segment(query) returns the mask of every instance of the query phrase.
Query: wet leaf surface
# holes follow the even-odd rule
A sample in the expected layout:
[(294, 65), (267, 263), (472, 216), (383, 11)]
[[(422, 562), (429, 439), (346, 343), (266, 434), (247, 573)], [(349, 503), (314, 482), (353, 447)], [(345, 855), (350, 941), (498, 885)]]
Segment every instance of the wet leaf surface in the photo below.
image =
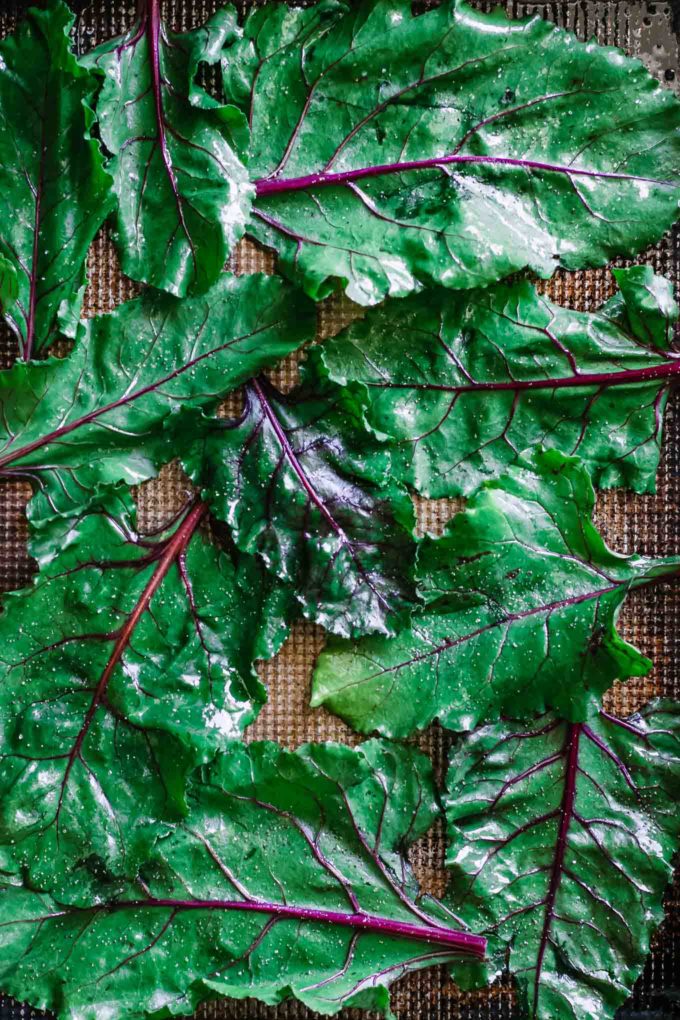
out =
[(460, 919), (490, 937), (491, 968), (506, 965), (515, 976), (525, 1014), (541, 1020), (612, 1017), (630, 993), (649, 950), (649, 938), (663, 918), (663, 893), (672, 876), (672, 862), (680, 831), (677, 796), (680, 773), (680, 729), (678, 705), (657, 701), (624, 722), (600, 712), (575, 726), (551, 715), (528, 723), (508, 720), (483, 728), (462, 740), (451, 756), (446, 803), (450, 844), (447, 857), (451, 879), (448, 901)]
[(673, 330), (679, 314), (670, 282), (645, 266), (612, 271), (621, 289), (595, 313), (574, 311), (552, 303), (526, 281), (458, 294), (439, 289), (398, 301), (388, 301), (323, 345), (321, 352), (328, 374), (338, 382), (359, 381), (366, 389), (370, 424), (397, 441), (401, 452), (393, 457), (393, 474), (432, 499), (471, 494), (486, 480), (499, 477), (523, 449), (537, 443), (581, 456), (598, 487), (626, 485), (640, 492), (654, 491), (663, 434), (663, 417), (669, 393), (680, 376), (680, 357), (673, 349)]
[(372, 0), (346, 5), (329, 0), (302, 10), (272, 3), (248, 14), (242, 39), (225, 49), (223, 63), (226, 97), (239, 105), (250, 120), (249, 172), (256, 185), (256, 197), (247, 232), (278, 252), (280, 268), (318, 299), (340, 285), (354, 301), (368, 305), (436, 283), (456, 289), (483, 286), (526, 267), (546, 278), (559, 266), (571, 269), (605, 264), (613, 255), (634, 254), (658, 239), (677, 217), (680, 191), (680, 103), (637, 62), (592, 41), (584, 43), (540, 18), (510, 22), (499, 8), (487, 15), (454, 0), (415, 17), (405, 0)]
[(405, 973), (460, 956), (483, 953), (484, 941), (457, 929), (445, 908), (430, 896), (421, 897), (406, 857), (408, 847), (428, 829), (438, 811), (429, 760), (417, 751), (375, 741), (356, 749), (331, 744), (307, 745), (292, 754), (271, 743), (236, 744), (191, 787), (187, 821), (167, 831), (133, 883), (99, 888), (96, 899), (39, 895), (28, 890), (0, 884), (0, 983), (15, 995), (36, 1005), (59, 1006), (62, 1017), (98, 1017), (115, 1001), (117, 1014), (136, 1018), (163, 1009), (169, 1015), (191, 1013), (199, 1001), (219, 995), (252, 996), (271, 1004), (292, 997), (328, 1015), (350, 1005), (372, 1008), (389, 1017), (389, 985)]
[(415, 601), (415, 567), (414, 512), (407, 491), (392, 481), (390, 451), (364, 426), (362, 409), (352, 390), (331, 384), (317, 370), (318, 360), (306, 365), (302, 383), (287, 395), (278, 392), (263, 376), (247, 384), (245, 409), (239, 420), (217, 419), (201, 424), (203, 435), (183, 464), (217, 516), (230, 524), (235, 543), (246, 552), (259, 553), (273, 572), (296, 588), (305, 616), (344, 636), (376, 632), (391, 633), (407, 619)]
[(587, 472), (577, 459), (549, 451), (524, 455), (499, 481), (488, 484), (449, 524), (441, 538), (425, 537), (419, 550), (417, 573), (426, 608), (414, 614), (410, 625), (393, 639), (368, 637), (354, 643), (331, 638), (318, 660), (313, 680), (312, 705), (324, 704), (362, 732), (376, 731), (391, 736), (404, 737), (438, 719), (446, 726), (459, 731), (506, 713), (518, 714), (553, 707), (575, 722), (585, 718), (614, 680), (647, 674), (652, 663), (618, 635), (615, 620), (630, 590), (664, 582), (680, 573), (679, 559), (626, 556), (611, 552), (592, 523), (594, 493)]

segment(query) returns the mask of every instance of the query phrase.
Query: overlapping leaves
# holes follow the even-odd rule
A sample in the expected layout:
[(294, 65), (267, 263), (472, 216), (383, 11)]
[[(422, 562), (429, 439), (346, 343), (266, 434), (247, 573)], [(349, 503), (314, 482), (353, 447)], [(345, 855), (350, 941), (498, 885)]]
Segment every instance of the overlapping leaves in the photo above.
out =
[(160, 0), (145, 0), (140, 4), (138, 20), (124, 37), (111, 40), (87, 56), (87, 64), (105, 77), (96, 108), (103, 144), (111, 156), (108, 164), (117, 198), (116, 236), (123, 270), (129, 276), (180, 296), (205, 291), (218, 277), (232, 248), (242, 235), (252, 190), (235, 149), (247, 143), (247, 124), (240, 110), (220, 104), (195, 82), (200, 65), (217, 62), (223, 46), (233, 39), (236, 31), (235, 13), (230, 7), (219, 12), (201, 28), (185, 34), (173, 34), (162, 20)]
[(611, 1018), (631, 991), (649, 949), (650, 936), (663, 918), (663, 892), (672, 875), (672, 862), (680, 834), (677, 793), (680, 782), (680, 718), (677, 704), (660, 702), (623, 722), (600, 712), (579, 725), (549, 715), (530, 722), (513, 720), (486, 726), (462, 740), (452, 755), (446, 802), (450, 843), (447, 857), (451, 878), (448, 901), (462, 921), (490, 938), (491, 967), (509, 969), (516, 977), (525, 1014), (539, 1020), (579, 1020), (584, 1017)]
[(386, 446), (377, 442), (363, 422), (362, 408), (351, 390), (330, 384), (317, 370), (317, 359), (305, 367), (302, 384), (284, 396), (262, 377), (247, 384), (244, 410), (239, 420), (203, 422), (201, 439), (183, 463), (217, 516), (230, 524), (235, 542), (243, 551), (260, 553), (272, 571), (296, 588), (305, 614), (336, 633), (347, 636), (376, 632), (389, 633), (406, 621), (415, 598), (414, 569), (413, 509), (407, 493), (391, 479), (391, 456)]
[(360, 304), (375, 304), (388, 294), (400, 297), (431, 283), (457, 288), (485, 285), (526, 267), (547, 278), (559, 264), (569, 269), (604, 264), (612, 255), (637, 252), (660, 237), (677, 217), (680, 192), (680, 103), (636, 62), (592, 42), (582, 43), (536, 16), (531, 21), (509, 21), (500, 8), (487, 15), (453, 0), (415, 17), (407, 0), (367, 0), (349, 5), (327, 0), (304, 10), (271, 3), (247, 17), (242, 39), (226, 49), (223, 63), (227, 99), (240, 105), (250, 121), (249, 169), (257, 190), (247, 232), (277, 251), (281, 270), (295, 277), (312, 297), (325, 297), (338, 283)]
[[(303, 11), (276, 4), (250, 13), (242, 35), (229, 8), (195, 32), (176, 36), (162, 23), (160, 0), (142, 0), (133, 28), (76, 65), (65, 40), (70, 18), (61, 2), (31, 19), (2, 55), (28, 54), (52, 87), (30, 94), (25, 73), (0, 71), (0, 99), (19, 125), (3, 137), (26, 157), (5, 191), (20, 214), (16, 242), (0, 236), (0, 303), (28, 357), (78, 320), (86, 248), (108, 209), (108, 181), (90, 133), (91, 69), (101, 76), (97, 115), (117, 198), (117, 238), (125, 272), (188, 300), (151, 292), (80, 328), (75, 351), (65, 361), (18, 367), (0, 378), (0, 475), (34, 483), (32, 548), (42, 568), (31, 589), (8, 597), (0, 635), (0, 983), (16, 994), (74, 1017), (188, 1012), (205, 997), (224, 994), (275, 1003), (291, 995), (325, 1013), (356, 1005), (388, 1010), (391, 979), (462, 951), (480, 955), (484, 940), (453, 930), (444, 905), (420, 899), (403, 853), (437, 811), (429, 764), (418, 753), (374, 742), (356, 751), (325, 745), (290, 754), (270, 745), (232, 744), (264, 699), (253, 662), (278, 650), (297, 607), (339, 635), (380, 634), (352, 643), (332, 638), (316, 672), (314, 697), (362, 728), (403, 736), (437, 718), (460, 730), (511, 709), (526, 714), (554, 705), (566, 718), (528, 724), (521, 736), (498, 723), (465, 739), (452, 768), (453, 893), (467, 924), (487, 926), (496, 962), (509, 960), (533, 1017), (614, 1011), (641, 966), (677, 835), (670, 794), (679, 766), (674, 707), (622, 724), (595, 712), (611, 679), (644, 673), (651, 664), (617, 636), (615, 618), (627, 593), (680, 573), (679, 560), (614, 555), (592, 526), (593, 492), (584, 467), (556, 450), (525, 455), (417, 554), (421, 608), (414, 614), (412, 511), (402, 480), (430, 496), (474, 492), (536, 441), (582, 455), (598, 483), (653, 487), (665, 400), (678, 364), (669, 337), (677, 312), (668, 284), (641, 268), (616, 274), (622, 293), (589, 317), (552, 306), (526, 284), (480, 289), (516, 269), (590, 266), (641, 249), (675, 220), (680, 192), (680, 105), (635, 62), (547, 26), (480, 14), (455, 0), (416, 18), (405, 0), (324, 1)], [(281, 395), (259, 372), (312, 337), (311, 306), (276, 280), (216, 278), (245, 228), (278, 251), (281, 268), (318, 299), (340, 284), (363, 305), (438, 283), (449, 289), (391, 304), (313, 355), (299, 388)], [(128, 495), (111, 485), (143, 481), (179, 453), (202, 492), (162, 533), (140, 535)], [(235, 421), (209, 417), (224, 394), (247, 381), (244, 413)], [(229, 106), (217, 102), (196, 81), (221, 57)], [(624, 910), (591, 879), (604, 865), (626, 880)], [(221, 553), (200, 533), (209, 508), (230, 526)], [(577, 943), (592, 927), (597, 976)], [(221, 761), (189, 775), (227, 746)], [(534, 817), (537, 785), (547, 805)]]
[(80, 326), (78, 343), (68, 358), (37, 365), (19, 365), (0, 375), (0, 478), (29, 478), (37, 494), (30, 507), (34, 522), (86, 505), (101, 487), (123, 481), (131, 485), (152, 477), (176, 452), (172, 425), (178, 409), (215, 407), (220, 398), (256, 372), (298, 347), (314, 335), (314, 307), (280, 280), (257, 275), (238, 278), (225, 274), (204, 297), (180, 300), (150, 291)]
[(65, 1017), (100, 1017), (114, 1001), (117, 1014), (135, 1018), (162, 1010), (168, 1015), (191, 1013), (199, 1001), (219, 995), (252, 996), (271, 1004), (292, 996), (327, 1015), (348, 1006), (366, 1006), (390, 1015), (388, 987), (400, 975), (466, 953), (483, 953), (484, 940), (456, 930), (447, 909), (430, 897), (421, 897), (405, 855), (409, 846), (430, 827), (437, 810), (430, 762), (417, 751), (372, 742), (354, 750), (336, 745), (309, 745), (292, 754), (272, 744), (236, 745), (191, 787), (187, 821), (166, 832), (132, 883), (100, 887), (95, 898), (38, 894), (26, 889), (0, 886), (0, 983), (13, 994), (38, 1006), (57, 1007)]
[(581, 720), (614, 680), (647, 673), (652, 663), (618, 636), (615, 626), (618, 613), (630, 590), (659, 582), (680, 572), (680, 560), (618, 555), (609, 549), (591, 521), (595, 496), (587, 472), (577, 460), (553, 451), (525, 455), (502, 479), (485, 487), (449, 524), (442, 538), (425, 537), (418, 553), (417, 577), (426, 606), (394, 640), (371, 637), (353, 643), (331, 638), (315, 669), (312, 704), (325, 704), (363, 732), (375, 730), (390, 736), (405, 736), (439, 718), (444, 725), (460, 731), (504, 712), (540, 711), (552, 705), (573, 721)]
[(490, 477), (498, 477), (522, 450), (536, 443), (580, 455), (598, 486), (628, 485), (638, 491), (653, 491), (661, 447), (663, 416), (670, 388), (680, 376), (680, 357), (671, 349), (678, 312), (669, 280), (654, 275), (648, 266), (613, 271), (620, 290), (595, 313), (577, 312), (549, 301), (526, 282), (458, 294), (439, 289), (401, 301), (389, 301), (321, 347), (327, 373), (338, 382), (359, 381), (366, 387), (370, 423), (399, 443), (399, 454), (393, 456), (394, 473), (428, 497), (469, 495)]
[(290, 594), (251, 557), (218, 551), (198, 530), (208, 508), (195, 501), (165, 530), (150, 537), (138, 533), (130, 497), (121, 492), (57, 530), (62, 552), (37, 576), (32, 587), (7, 596), (0, 622), (0, 863), (4, 873), (27, 867), (34, 886), (56, 889), (86, 878), (84, 867), (93, 855), (113, 871), (132, 874), (161, 821), (182, 811), (187, 773), (197, 763), (208, 760), (255, 717), (266, 696), (253, 663), (278, 651), (293, 615)]
[(0, 301), (2, 311), (16, 335), (19, 353), (27, 360), (44, 350), (64, 329), (71, 333), (79, 314), (85, 283), (85, 263), (89, 246), (112, 207), (110, 179), (103, 168), (98, 146), (89, 134), (93, 117), (88, 106), (96, 86), (88, 71), (80, 68), (70, 48), (68, 34), (74, 19), (66, 4), (55, 1), (47, 11), (31, 10), (14, 35), (0, 42), (0, 254), (14, 273), (14, 302), (6, 304), (4, 289)]

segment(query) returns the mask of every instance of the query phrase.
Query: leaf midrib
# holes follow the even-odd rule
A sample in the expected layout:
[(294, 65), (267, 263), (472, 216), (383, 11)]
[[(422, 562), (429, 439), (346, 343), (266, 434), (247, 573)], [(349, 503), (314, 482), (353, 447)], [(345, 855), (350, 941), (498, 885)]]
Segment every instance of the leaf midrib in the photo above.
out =
[(240, 335), (188, 361), (162, 378), (134, 392), (126, 395), (77, 419), (69, 424), (56, 429), (26, 445), (0, 458), (0, 474), (4, 467), (65, 436), (85, 425), (89, 424), (108, 412), (135, 401), (178, 377), (206, 359), (222, 352), (242, 341), (250, 339), (270, 329), (274, 329), (281, 325), (281, 321), (275, 321), (261, 326), (247, 334)]

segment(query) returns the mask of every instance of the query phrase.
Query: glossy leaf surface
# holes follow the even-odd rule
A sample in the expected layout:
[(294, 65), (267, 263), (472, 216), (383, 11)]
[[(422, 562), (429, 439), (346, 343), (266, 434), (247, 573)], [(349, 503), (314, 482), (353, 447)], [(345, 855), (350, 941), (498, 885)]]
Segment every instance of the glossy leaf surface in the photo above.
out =
[(61, 527), (61, 553), (38, 575), (32, 587), (7, 596), (0, 620), (0, 858), (0, 870), (28, 866), (33, 884), (44, 889), (75, 881), (69, 872), (96, 856), (110, 869), (131, 875), (159, 822), (183, 808), (185, 775), (191, 766), (209, 759), (253, 719), (266, 698), (253, 661), (273, 655), (285, 638), (292, 612), (290, 595), (251, 557), (221, 553), (198, 530), (208, 508), (194, 502), (166, 530), (147, 538), (137, 531), (131, 498), (124, 491)]
[(359, 730), (403, 737), (437, 719), (454, 730), (468, 729), (501, 713), (539, 711), (552, 706), (572, 721), (581, 721), (614, 679), (646, 674), (652, 663), (618, 636), (615, 624), (620, 607), (632, 589), (658, 583), (680, 573), (680, 560), (618, 555), (609, 549), (592, 523), (594, 493), (586, 470), (577, 460), (551, 451), (524, 456), (500, 481), (488, 485), (449, 524), (441, 538), (425, 537), (419, 551), (417, 572), (426, 608), (413, 616), (411, 624), (393, 639), (368, 638), (352, 643), (331, 639), (318, 661), (313, 682), (313, 705), (325, 704)]
[(88, 105), (96, 86), (89, 72), (79, 67), (70, 47), (69, 34), (74, 18), (65, 3), (54, 2), (47, 11), (30, 10), (14, 34), (0, 43), (0, 253), (15, 270), (18, 292), (14, 308), (1, 308), (17, 338), (19, 352), (26, 361), (46, 348), (60, 332), (60, 317), (79, 312), (85, 280), (85, 266), (88, 247), (111, 209), (111, 180), (104, 171), (98, 145), (89, 135), (92, 118)]
[(59, 1006), (63, 1017), (98, 1020), (113, 1001), (118, 1017), (189, 1014), (200, 1000), (223, 995), (275, 1003), (292, 996), (328, 1016), (349, 1005), (372, 1007), (389, 1016), (389, 984), (404, 973), (453, 958), (458, 952), (483, 953), (483, 940), (452, 929), (451, 918), (437, 901), (420, 895), (405, 854), (410, 844), (428, 829), (437, 812), (430, 762), (417, 751), (372, 742), (354, 750), (337, 745), (309, 745), (292, 754), (273, 744), (236, 745), (192, 787), (187, 823), (168, 832), (133, 884), (77, 902), (0, 886), (0, 985), (36, 1005)]
[(143, 0), (137, 22), (124, 37), (111, 40), (87, 56), (87, 64), (105, 76), (96, 108), (103, 143), (111, 156), (109, 166), (117, 199), (117, 243), (123, 269), (128, 276), (180, 296), (205, 291), (222, 271), (229, 252), (242, 235), (252, 192), (244, 167), (233, 150), (248, 138), (244, 115), (234, 107), (219, 104), (195, 81), (200, 64), (217, 62), (223, 46), (237, 33), (233, 8), (222, 9), (201, 28), (183, 35), (172, 33), (161, 18), (161, 0)]
[(677, 794), (680, 783), (680, 717), (677, 704), (661, 702), (622, 722), (602, 713), (576, 726), (547, 715), (533, 722), (508, 721), (488, 726), (463, 739), (452, 755), (446, 802), (450, 843), (447, 859), (451, 875), (448, 898), (463, 921), (489, 936), (492, 963), (514, 973), (525, 1015), (542, 1020), (606, 1020), (629, 995), (649, 949), (650, 936), (663, 918), (663, 893), (672, 876), (672, 861), (680, 833)]
[(672, 350), (673, 329), (679, 315), (669, 280), (656, 276), (647, 265), (613, 271), (621, 290), (595, 313), (579, 312), (554, 304), (525, 281), (462, 294), (439, 289), (401, 301), (389, 301), (321, 347), (322, 357), (331, 377), (340, 382), (359, 381), (367, 388), (369, 421), (376, 429), (397, 440), (401, 452), (393, 456), (395, 475), (431, 498), (468, 495), (491, 477), (498, 477), (521, 451), (537, 442), (582, 457), (597, 486), (628, 485), (638, 491), (653, 491), (661, 446), (663, 416), (670, 388), (680, 377), (680, 357)]
[(226, 50), (223, 63), (227, 98), (248, 113), (251, 127), (250, 170), (258, 189), (247, 231), (278, 252), (282, 269), (300, 281), (310, 295), (320, 299), (339, 284), (358, 303), (375, 304), (387, 295), (402, 296), (435, 282), (454, 288), (480, 287), (526, 267), (546, 278), (560, 265), (570, 269), (605, 264), (612, 256), (637, 252), (661, 236), (677, 217), (680, 194), (680, 103), (637, 62), (593, 42), (583, 43), (539, 18), (510, 22), (500, 8), (487, 15), (454, 0), (414, 17), (408, 0), (367, 0), (349, 5), (325, 1), (305, 10), (273, 3), (248, 15), (242, 40)]
[(179, 408), (213, 408), (222, 396), (268, 364), (273, 363), (312, 337), (315, 329), (314, 306), (277, 279), (258, 276), (236, 278), (225, 274), (204, 297), (180, 301), (170, 296), (150, 292), (82, 325), (78, 345), (68, 358), (39, 365), (19, 365), (0, 375), (0, 477), (28, 477), (38, 494), (32, 504), (32, 519), (40, 520), (87, 504), (100, 487), (123, 481), (134, 485), (154, 475), (159, 467), (179, 452), (172, 426)]
[(216, 515), (230, 524), (236, 544), (246, 552), (260, 553), (271, 570), (296, 588), (305, 615), (335, 632), (347, 636), (375, 632), (390, 633), (407, 618), (415, 597), (414, 566), (416, 546), (413, 536), (414, 516), (411, 501), (404, 489), (390, 481), (391, 461), (386, 446), (379, 444), (363, 423), (362, 411), (351, 390), (330, 384), (309, 365), (301, 386), (284, 396), (262, 377), (247, 385), (245, 408), (239, 420), (205, 422), (203, 437), (183, 463)]
[(14, 305), (19, 295), (19, 282), (17, 273), (15, 267), (11, 261), (0, 255), (0, 311), (3, 315), (7, 315)]

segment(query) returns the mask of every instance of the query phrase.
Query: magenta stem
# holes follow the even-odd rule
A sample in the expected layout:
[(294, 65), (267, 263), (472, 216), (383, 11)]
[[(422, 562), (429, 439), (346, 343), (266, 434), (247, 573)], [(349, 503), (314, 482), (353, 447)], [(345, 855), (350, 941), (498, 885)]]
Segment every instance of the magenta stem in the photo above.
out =
[(620, 386), (662, 379), (671, 379), (675, 376), (680, 376), (680, 357), (653, 366), (607, 373), (576, 373), (570, 376), (539, 379), (499, 381), (486, 381), (457, 385), (426, 383), (367, 383), (371, 388), (404, 389), (458, 393), (492, 391), (510, 391), (514, 392), (538, 389), (547, 389), (551, 390), (567, 388)]
[(574, 812), (580, 738), (582, 730), (582, 724), (570, 724), (567, 728), (564, 750), (565, 761), (565, 783), (560, 812), (560, 820), (552, 867), (549, 887), (545, 903), (544, 920), (538, 952), (534, 984), (533, 1017), (537, 1016), (539, 994), (543, 963), (550, 936), (550, 932), (555, 915), (555, 904), (564, 871), (564, 865), (569, 831)]
[(362, 912), (347, 913), (308, 907), (299, 907), (257, 900), (181, 900), (150, 897), (142, 900), (124, 902), (111, 905), (109, 909), (162, 908), (178, 911), (189, 910), (244, 911), (269, 914), (273, 916), (359, 929), (441, 946), (483, 959), (486, 951), (487, 940), (483, 937), (433, 924), (429, 926), (394, 920)]
[(256, 181), (256, 193), (258, 197), (324, 186), (333, 186), (349, 184), (358, 180), (386, 174), (439, 168), (448, 165), (478, 165), (507, 166), (583, 177), (634, 181), (669, 186), (673, 186), (673, 182), (619, 173), (589, 170), (531, 160), (489, 156), (452, 154), (431, 158), (376, 165), (337, 172), (319, 172), (296, 178), (266, 178)]

